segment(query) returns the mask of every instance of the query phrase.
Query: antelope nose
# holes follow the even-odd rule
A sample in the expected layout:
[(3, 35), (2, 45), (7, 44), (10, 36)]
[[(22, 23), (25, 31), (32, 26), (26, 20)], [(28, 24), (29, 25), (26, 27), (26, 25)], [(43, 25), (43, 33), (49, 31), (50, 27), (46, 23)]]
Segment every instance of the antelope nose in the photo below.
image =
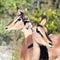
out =
[(4, 29), (9, 29), (7, 27)]
[(48, 43), (52, 46), (54, 45), (52, 43)]
[(49, 47), (52, 48), (53, 46), (53, 44), (51, 43), (49, 43)]

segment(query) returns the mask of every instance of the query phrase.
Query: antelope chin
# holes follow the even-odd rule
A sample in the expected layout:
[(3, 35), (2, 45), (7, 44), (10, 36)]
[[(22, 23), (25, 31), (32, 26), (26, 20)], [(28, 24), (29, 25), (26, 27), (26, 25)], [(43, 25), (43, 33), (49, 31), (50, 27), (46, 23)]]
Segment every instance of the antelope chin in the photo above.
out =
[(14, 28), (15, 29), (12, 28), (10, 29), (5, 29), (5, 31), (9, 32), (13, 30), (17, 30)]
[(48, 48), (52, 48), (54, 46), (50, 45), (48, 46), (46, 47)]
[(7, 29), (4, 31), (8, 32), (12, 31)]

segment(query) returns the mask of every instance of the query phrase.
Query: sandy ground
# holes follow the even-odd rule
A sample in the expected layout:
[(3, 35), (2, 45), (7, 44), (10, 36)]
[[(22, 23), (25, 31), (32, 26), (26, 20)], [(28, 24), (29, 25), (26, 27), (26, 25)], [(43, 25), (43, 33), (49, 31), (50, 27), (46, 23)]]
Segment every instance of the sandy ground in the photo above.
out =
[(0, 46), (0, 60), (13, 60), (12, 51), (12, 49), (8, 46)]

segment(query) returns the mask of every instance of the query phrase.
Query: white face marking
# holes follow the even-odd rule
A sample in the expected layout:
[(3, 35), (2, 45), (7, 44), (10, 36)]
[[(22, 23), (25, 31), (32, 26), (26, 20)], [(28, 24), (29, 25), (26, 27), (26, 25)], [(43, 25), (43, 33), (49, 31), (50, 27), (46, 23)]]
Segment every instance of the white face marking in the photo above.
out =
[(38, 29), (41, 33), (43, 35), (44, 34), (40, 27), (38, 27)]
[(60, 56), (56, 58), (56, 60), (60, 60)]
[(16, 19), (17, 21), (20, 17), (20, 16)]
[(14, 21), (14, 24), (20, 17), (21, 16), (17, 17)]
[(29, 23), (26, 23), (25, 27), (30, 29), (34, 27), (32, 26), (31, 22), (27, 22)]

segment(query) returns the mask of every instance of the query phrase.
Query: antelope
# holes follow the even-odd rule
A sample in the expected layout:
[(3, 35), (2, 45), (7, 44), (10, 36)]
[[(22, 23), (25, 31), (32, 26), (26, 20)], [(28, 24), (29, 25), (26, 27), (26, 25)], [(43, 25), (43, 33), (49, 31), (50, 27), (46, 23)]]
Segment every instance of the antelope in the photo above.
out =
[[(47, 48), (48, 50), (49, 60), (60, 60), (60, 52), (59, 54), (60, 48), (60, 33), (56, 33), (58, 34), (50, 34), (49, 37), (51, 40), (49, 40), (53, 42), (53, 47), (51, 48)], [(47, 19), (45, 16), (43, 20), (40, 24), (39, 26), (38, 24), (39, 27), (37, 28), (41, 28), (40, 27), (40, 25), (42, 25), (45, 32), (47, 32), (47, 30), (45, 26), (45, 25), (47, 21), (46, 19)]]
[[(7, 31), (10, 31), (10, 30), (22, 30), (23, 33), (24, 33), (25, 39), (22, 44), (22, 42), (21, 57), (22, 59), (21, 60), (39, 60), (40, 57), (40, 47), (39, 47), (39, 44), (41, 47), (43, 45), (48, 47), (52, 47), (52, 45), (50, 44), (51, 42), (48, 40), (48, 38), (46, 37), (44, 30), (41, 28), (40, 33), (41, 33), (41, 35), (40, 34), (36, 32), (36, 29), (33, 29), (32, 24), (30, 23), (29, 19), (25, 19), (23, 18), (24, 15), (22, 13), (14, 18), (14, 21), (10, 25), (6, 26), (6, 29)], [(33, 43), (33, 47), (32, 46), (30, 46)], [(29, 46), (30, 46), (30, 47)], [(29, 48), (28, 47), (29, 47)]]

